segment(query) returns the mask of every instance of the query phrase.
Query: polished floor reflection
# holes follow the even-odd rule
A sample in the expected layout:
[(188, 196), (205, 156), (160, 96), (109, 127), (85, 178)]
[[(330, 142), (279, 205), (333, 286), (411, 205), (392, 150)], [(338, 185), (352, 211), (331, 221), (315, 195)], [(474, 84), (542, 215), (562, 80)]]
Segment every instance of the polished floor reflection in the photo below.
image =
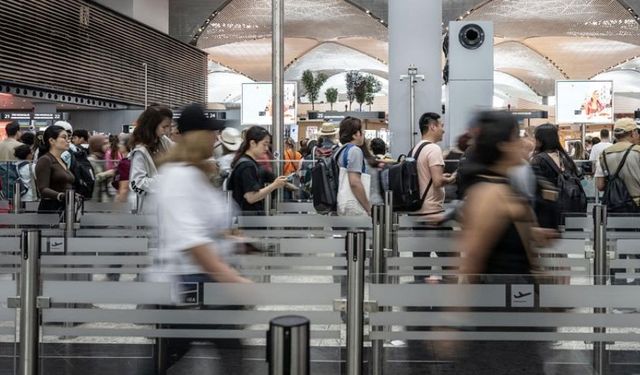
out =
[[(593, 375), (591, 351), (558, 349), (547, 345), (534, 357), (544, 358), (539, 367), (526, 361), (514, 362), (504, 348), (509, 346), (515, 350), (519, 345), (491, 342), (478, 343), (469, 357), (465, 357), (463, 362), (460, 357), (440, 355), (443, 349), (439, 343), (428, 342), (421, 345), (386, 347), (384, 374), (402, 375), (425, 374), (448, 375), (460, 374), (483, 375), (519, 374), (526, 375)], [(148, 375), (155, 374), (152, 345), (126, 344), (46, 344), (41, 346), (41, 356), (40, 373), (44, 375), (83, 375), (88, 374)], [(265, 357), (265, 348), (261, 346), (245, 346), (241, 352), (237, 349), (216, 350), (213, 346), (202, 343), (194, 345), (186, 356), (168, 371), (168, 375), (221, 374), (263, 375), (268, 373)], [(333, 375), (345, 373), (344, 363), (345, 351), (337, 348), (313, 347), (311, 353), (311, 375)], [(640, 373), (640, 353), (632, 350), (610, 351), (610, 375), (630, 375)], [(13, 345), (1, 344), (0, 349), (0, 375), (17, 374)], [(228, 367), (229, 358), (243, 358), (234, 366)], [(365, 362), (364, 371), (368, 370)]]

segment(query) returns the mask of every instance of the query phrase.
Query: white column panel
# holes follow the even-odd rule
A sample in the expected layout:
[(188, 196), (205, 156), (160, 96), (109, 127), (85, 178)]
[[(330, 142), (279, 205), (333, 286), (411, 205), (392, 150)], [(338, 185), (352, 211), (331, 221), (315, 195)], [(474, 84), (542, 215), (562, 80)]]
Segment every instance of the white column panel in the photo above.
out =
[[(416, 131), (418, 131), (417, 121), (421, 114), (425, 112), (441, 113), (441, 91), (442, 71), (441, 64), (442, 16), (442, 2), (435, 0), (394, 0), (389, 2), (389, 115), (390, 129), (392, 133), (390, 144), (391, 150), (394, 156), (408, 152), (411, 147), (411, 122), (416, 123)], [(410, 120), (409, 107), (409, 81), (399, 81), (400, 75), (407, 74), (407, 68), (412, 64), (418, 68), (418, 73), (426, 77), (425, 81), (419, 81), (416, 85), (416, 99), (415, 108), (416, 118)]]

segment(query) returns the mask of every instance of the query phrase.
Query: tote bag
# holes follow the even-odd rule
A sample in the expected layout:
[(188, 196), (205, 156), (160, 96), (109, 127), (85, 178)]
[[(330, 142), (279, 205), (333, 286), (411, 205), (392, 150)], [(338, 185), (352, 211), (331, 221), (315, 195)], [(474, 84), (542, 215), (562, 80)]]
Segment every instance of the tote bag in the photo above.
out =
[[(339, 170), (339, 182), (337, 198), (337, 212), (339, 216), (365, 216), (369, 214), (361, 205), (353, 193), (350, 186), (348, 174), (348, 170), (344, 167), (341, 166)], [(365, 173), (366, 169), (364, 160), (363, 163), (362, 172), (360, 176), (367, 198), (369, 201), (370, 195), (371, 176)], [(342, 154), (343, 161), (341, 165), (347, 165), (348, 153), (353, 145), (350, 145)]]

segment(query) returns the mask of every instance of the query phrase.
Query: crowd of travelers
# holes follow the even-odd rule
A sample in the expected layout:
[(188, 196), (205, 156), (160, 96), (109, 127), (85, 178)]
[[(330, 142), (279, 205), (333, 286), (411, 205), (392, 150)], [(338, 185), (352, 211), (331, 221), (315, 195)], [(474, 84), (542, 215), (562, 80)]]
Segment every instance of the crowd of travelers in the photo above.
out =
[[(604, 192), (603, 201), (612, 213), (640, 213), (640, 133), (634, 119), (621, 118), (613, 125), (613, 141), (607, 128), (601, 131), (599, 139), (587, 139), (585, 145), (574, 143), (568, 153), (563, 147), (556, 124), (537, 125), (532, 136), (522, 136), (518, 123), (511, 113), (503, 111), (479, 112), (452, 148), (444, 153), (440, 146), (446, 129), (440, 114), (427, 112), (418, 119), (421, 140), (397, 160), (391, 158), (385, 141), (379, 138), (366, 140), (362, 120), (347, 116), (339, 124), (323, 123), (317, 140), (284, 140), (282, 168), (276, 168), (271, 148), (272, 136), (266, 129), (255, 125), (242, 131), (224, 126), (224, 121), (206, 118), (203, 107), (195, 104), (185, 107), (178, 118), (165, 106), (151, 105), (138, 117), (133, 133), (110, 136), (73, 128), (67, 121), (58, 121), (38, 135), (21, 131), (17, 121), (6, 125), (7, 140), (0, 142), (0, 159), (12, 162), (2, 164), (2, 194), (10, 200), (14, 183), (19, 182), (22, 201), (39, 201), (38, 213), (61, 213), (64, 209), (67, 189), (74, 189), (79, 198), (100, 202), (113, 201), (157, 217), (160, 265), (164, 273), (174, 275), (180, 283), (222, 282), (251, 283), (224, 259), (235, 251), (238, 236), (230, 231), (231, 210), (245, 214), (264, 215), (266, 203), (279, 188), (285, 199), (312, 199), (318, 213), (346, 216), (370, 216), (373, 205), (383, 204), (386, 190), (394, 193), (394, 207), (436, 227), (455, 217), (461, 225), (457, 248), (463, 254), (460, 274), (530, 275), (535, 271), (530, 249), (554, 241), (567, 213), (586, 213), (587, 199), (581, 181), (593, 171), (597, 189)], [(168, 344), (174, 362), (190, 347), (185, 340), (173, 340)], [(576, 161), (593, 161), (593, 169), (576, 165)], [(226, 191), (230, 192), (235, 206), (228, 204)], [(452, 200), (451, 209), (444, 205), (446, 200)]]

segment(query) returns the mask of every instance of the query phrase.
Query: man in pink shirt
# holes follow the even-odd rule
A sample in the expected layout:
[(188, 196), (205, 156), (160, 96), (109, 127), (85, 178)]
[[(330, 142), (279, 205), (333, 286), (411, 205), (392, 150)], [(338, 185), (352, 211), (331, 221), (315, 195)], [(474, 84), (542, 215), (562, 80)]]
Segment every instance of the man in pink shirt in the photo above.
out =
[(443, 153), (440, 147), (437, 143), (441, 141), (445, 132), (443, 123), (440, 115), (432, 112), (427, 112), (422, 115), (419, 120), (419, 126), (422, 137), (421, 141), (414, 147), (415, 151), (423, 143), (429, 143), (423, 147), (417, 158), (419, 184), (421, 193), (428, 189), (426, 197), (420, 210), (415, 213), (423, 215), (428, 215), (440, 213), (444, 211), (445, 190), (445, 185), (455, 182), (455, 176), (443, 172), (445, 163), (444, 164)]

